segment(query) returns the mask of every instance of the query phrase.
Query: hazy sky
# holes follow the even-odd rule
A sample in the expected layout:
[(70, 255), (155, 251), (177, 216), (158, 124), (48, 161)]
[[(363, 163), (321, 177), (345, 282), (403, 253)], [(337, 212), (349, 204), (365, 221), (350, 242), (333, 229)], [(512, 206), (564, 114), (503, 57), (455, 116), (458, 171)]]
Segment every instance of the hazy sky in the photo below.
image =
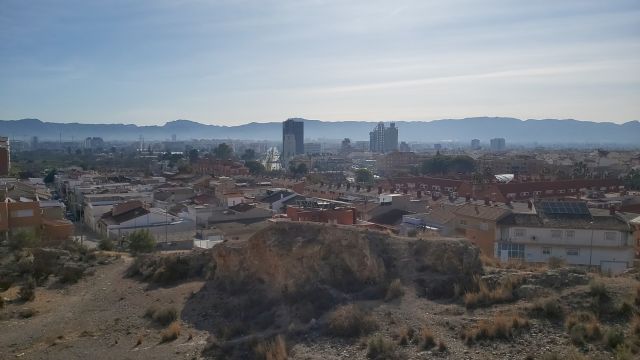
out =
[(216, 124), (274, 121), (296, 116), (326, 120), (423, 120), (477, 116), (509, 116), (523, 118), (574, 118), (586, 120), (623, 122), (640, 118), (640, 1), (595, 0), (477, 1), (382, 1), (304, 0), (206, 1), (189, 0), (107, 1), (67, 0), (51, 1), (0, 0), (0, 119), (35, 117), (47, 121), (114, 122), (153, 124), (181, 118)]

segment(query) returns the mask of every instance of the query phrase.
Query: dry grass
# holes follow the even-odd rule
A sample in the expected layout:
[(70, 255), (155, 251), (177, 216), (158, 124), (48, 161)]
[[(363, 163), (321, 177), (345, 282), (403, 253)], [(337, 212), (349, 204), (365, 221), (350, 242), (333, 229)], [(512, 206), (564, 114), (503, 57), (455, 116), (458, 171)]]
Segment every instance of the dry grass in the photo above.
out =
[(151, 319), (155, 322), (162, 326), (166, 326), (178, 319), (178, 309), (172, 306), (163, 308), (159, 308), (156, 306), (150, 306), (146, 311), (144, 316)]
[(608, 296), (608, 292), (606, 287), (603, 281), (596, 279), (592, 279), (589, 284), (589, 293), (594, 297), (601, 299), (606, 299)]
[(391, 301), (395, 299), (400, 298), (405, 295), (404, 294), (404, 289), (400, 280), (401, 279), (394, 279), (390, 284), (387, 290), (384, 301)]
[(546, 318), (552, 320), (558, 320), (564, 318), (564, 310), (557, 297), (550, 297), (552, 298), (539, 299), (532, 305), (530, 309), (532, 313)]
[(554, 256), (553, 256), (549, 258), (547, 263), (549, 268), (552, 269), (557, 269), (565, 266), (566, 264), (565, 260)]
[(448, 351), (448, 348), (445, 342), (441, 340), (438, 343), (438, 351), (442, 353), (443, 353)]
[(29, 301), (33, 301), (35, 298), (35, 289), (36, 285), (35, 281), (31, 276), (20, 289), (18, 293), (18, 295), (19, 299), (26, 302)]
[(570, 336), (572, 342), (577, 345), (582, 345), (588, 342), (599, 340), (602, 338), (602, 332), (601, 327), (595, 316), (591, 313), (585, 312), (575, 312), (577, 313), (572, 313), (565, 319), (565, 325)]
[(424, 326), (420, 329), (418, 336), (419, 343), (419, 347), (423, 350), (428, 350), (432, 348), (436, 345), (436, 342), (434, 336), (432, 332), (428, 327)]
[(288, 353), (285, 339), (281, 335), (277, 335), (273, 340), (269, 341), (264, 341), (257, 344), (254, 348), (254, 354), (256, 359), (265, 360), (284, 360), (288, 358)]
[(481, 340), (508, 339), (512, 338), (516, 334), (518, 330), (530, 327), (528, 319), (518, 315), (507, 316), (503, 315), (496, 315), (494, 318), (482, 320), (473, 328), (462, 333), (462, 338), (469, 344)]
[(497, 286), (493, 289), (489, 289), (489, 288), (485, 281), (476, 276), (474, 280), (476, 284), (477, 291), (467, 292), (464, 296), (464, 303), (467, 308), (486, 307), (498, 303), (508, 302), (514, 300), (513, 290), (517, 282), (516, 280), (510, 277), (506, 278)]
[(397, 353), (395, 343), (385, 338), (379, 335), (372, 338), (368, 341), (367, 350), (367, 359), (386, 360), (396, 359), (400, 356)]
[(174, 321), (165, 329), (161, 332), (161, 342), (163, 343), (172, 341), (176, 340), (179, 336), (181, 332), (181, 326), (179, 322), (178, 321)]
[(137, 338), (137, 340), (135, 346), (136, 347), (140, 346), (143, 342), (144, 337), (143, 335), (139, 335)]
[(408, 326), (403, 326), (405, 327), (401, 327), (399, 331), (397, 336), (399, 345), (403, 345), (401, 346), (407, 345), (413, 341), (415, 336), (415, 331), (412, 327)]
[(351, 304), (340, 306), (329, 315), (329, 327), (330, 333), (336, 336), (349, 337), (354, 337), (366, 334), (376, 329), (377, 325), (373, 317), (364, 313), (357, 305)]

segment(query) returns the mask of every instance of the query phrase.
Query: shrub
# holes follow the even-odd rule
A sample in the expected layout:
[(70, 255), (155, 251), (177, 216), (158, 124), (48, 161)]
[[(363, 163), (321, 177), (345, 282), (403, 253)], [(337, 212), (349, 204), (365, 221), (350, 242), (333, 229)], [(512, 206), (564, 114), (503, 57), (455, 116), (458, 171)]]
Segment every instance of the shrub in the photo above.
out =
[(146, 253), (150, 252), (154, 250), (156, 244), (155, 240), (148, 230), (137, 230), (128, 235), (129, 247), (130, 251), (135, 254), (140, 253)]
[(1, 310), (4, 306), (4, 302), (5, 302), (3, 297), (1, 295), (0, 297), (0, 308)]
[(556, 320), (557, 319), (562, 319), (564, 315), (564, 310), (558, 298), (553, 298), (539, 299), (533, 305), (531, 310), (535, 313), (548, 319)]
[(390, 284), (387, 290), (385, 297), (385, 301), (389, 301), (402, 297), (404, 294), (404, 289), (400, 280), (398, 279), (394, 279)]
[(265, 360), (284, 360), (288, 358), (288, 353), (286, 343), (284, 338), (280, 334), (271, 341), (265, 341), (260, 343), (254, 347), (254, 354), (256, 359)]
[(370, 316), (366, 314), (357, 306), (353, 304), (340, 306), (329, 315), (329, 330), (333, 335), (347, 337), (353, 337), (368, 333), (372, 331), (377, 327), (374, 319)]
[(152, 319), (155, 322), (163, 326), (166, 326), (178, 319), (178, 311), (175, 307), (171, 307), (159, 308), (153, 306), (148, 308), (145, 313), (145, 317)]
[(487, 285), (483, 280), (476, 277), (477, 291), (464, 293), (464, 303), (467, 308), (484, 307), (499, 303), (508, 302), (513, 300), (513, 290), (515, 282), (511, 277), (504, 280), (493, 289), (489, 289)]
[(40, 244), (40, 239), (33, 232), (29, 231), (17, 231), (9, 236), (7, 244), (12, 250), (17, 250), (25, 248), (31, 248), (36, 247)]
[(424, 326), (420, 329), (419, 336), (419, 344), (420, 348), (424, 350), (428, 350), (434, 347), (436, 344), (433, 334), (429, 328), (425, 326)]
[(35, 289), (36, 285), (35, 281), (31, 276), (22, 286), (19, 291), (18, 295), (20, 300), (25, 301), (33, 301), (35, 298)]
[(565, 266), (565, 260), (554, 256), (553, 256), (548, 259), (548, 267), (552, 269), (557, 269)]
[(34, 316), (37, 312), (34, 309), (30, 308), (24, 308), (20, 310), (19, 315), (22, 318), (30, 318)]
[(631, 333), (635, 335), (640, 335), (640, 315), (635, 315), (631, 323)]
[(614, 352), (614, 356), (616, 360), (631, 360), (635, 358), (632, 350), (628, 345), (624, 344), (620, 344), (615, 348)]
[(172, 341), (176, 340), (179, 336), (181, 331), (181, 327), (179, 322), (178, 321), (174, 321), (165, 329), (161, 332), (161, 342), (163, 343)]
[(448, 349), (446, 343), (444, 343), (441, 339), (438, 343), (438, 351), (442, 353), (447, 351)]
[(589, 293), (594, 297), (596, 297), (600, 299), (605, 299), (608, 297), (608, 293), (605, 285), (602, 281), (594, 279), (592, 279), (589, 284)]
[(635, 301), (634, 301), (636, 306), (640, 306), (640, 286), (638, 286), (636, 287), (635, 296)]
[(103, 238), (99, 243), (98, 245), (98, 249), (105, 251), (113, 251), (115, 247), (113, 242), (111, 239), (107, 238)]
[(391, 341), (379, 335), (372, 338), (368, 341), (367, 354), (367, 359), (381, 359), (379, 360), (388, 359), (393, 359), (397, 357), (396, 348), (395, 344)]
[(626, 316), (630, 316), (633, 314), (634, 308), (633, 304), (627, 300), (624, 300), (617, 306), (616, 311), (619, 315)]
[(619, 345), (623, 344), (625, 339), (623, 331), (620, 329), (610, 329), (606, 332), (605, 336), (606, 342), (610, 349), (616, 349)]

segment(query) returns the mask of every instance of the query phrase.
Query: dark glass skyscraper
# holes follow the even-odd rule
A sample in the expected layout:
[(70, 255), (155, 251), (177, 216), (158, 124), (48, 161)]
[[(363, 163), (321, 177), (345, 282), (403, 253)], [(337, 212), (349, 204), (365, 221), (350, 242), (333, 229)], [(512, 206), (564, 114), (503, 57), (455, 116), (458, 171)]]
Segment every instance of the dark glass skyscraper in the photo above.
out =
[(289, 119), (283, 122), (283, 149), (282, 156), (284, 159), (288, 159), (296, 155), (304, 154), (304, 124), (302, 120), (296, 119)]

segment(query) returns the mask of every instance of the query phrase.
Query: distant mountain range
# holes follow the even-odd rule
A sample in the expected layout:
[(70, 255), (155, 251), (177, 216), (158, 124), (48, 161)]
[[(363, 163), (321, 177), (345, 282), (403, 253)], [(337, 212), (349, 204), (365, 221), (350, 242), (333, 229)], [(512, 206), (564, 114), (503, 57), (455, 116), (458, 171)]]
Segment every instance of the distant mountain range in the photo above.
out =
[[(501, 137), (507, 138), (507, 144), (521, 143), (560, 144), (582, 144), (587, 143), (640, 145), (640, 121), (632, 121), (622, 124), (606, 122), (595, 122), (566, 119), (522, 120), (513, 118), (493, 117), (477, 117), (461, 119), (448, 119), (429, 121), (396, 121), (400, 141), (441, 142), (448, 140), (466, 142), (477, 137), (485, 144), (490, 138)], [(177, 120), (168, 122), (161, 126), (139, 126), (131, 124), (92, 124), (44, 122), (37, 119), (23, 119), (21, 120), (0, 120), (0, 136), (6, 136), (18, 140), (28, 140), (33, 136), (38, 136), (40, 141), (63, 139), (63, 141), (78, 140), (88, 137), (98, 136), (108, 141), (117, 140), (135, 140), (142, 136), (147, 140), (168, 140), (175, 134), (179, 140), (200, 139), (231, 139), (280, 141), (282, 137), (281, 122), (251, 123), (235, 126), (208, 125), (188, 120)], [(369, 133), (378, 122), (350, 121), (341, 121), (331, 122), (304, 119), (305, 125), (304, 131), (306, 139), (341, 139), (348, 136), (353, 141), (369, 139)]]

